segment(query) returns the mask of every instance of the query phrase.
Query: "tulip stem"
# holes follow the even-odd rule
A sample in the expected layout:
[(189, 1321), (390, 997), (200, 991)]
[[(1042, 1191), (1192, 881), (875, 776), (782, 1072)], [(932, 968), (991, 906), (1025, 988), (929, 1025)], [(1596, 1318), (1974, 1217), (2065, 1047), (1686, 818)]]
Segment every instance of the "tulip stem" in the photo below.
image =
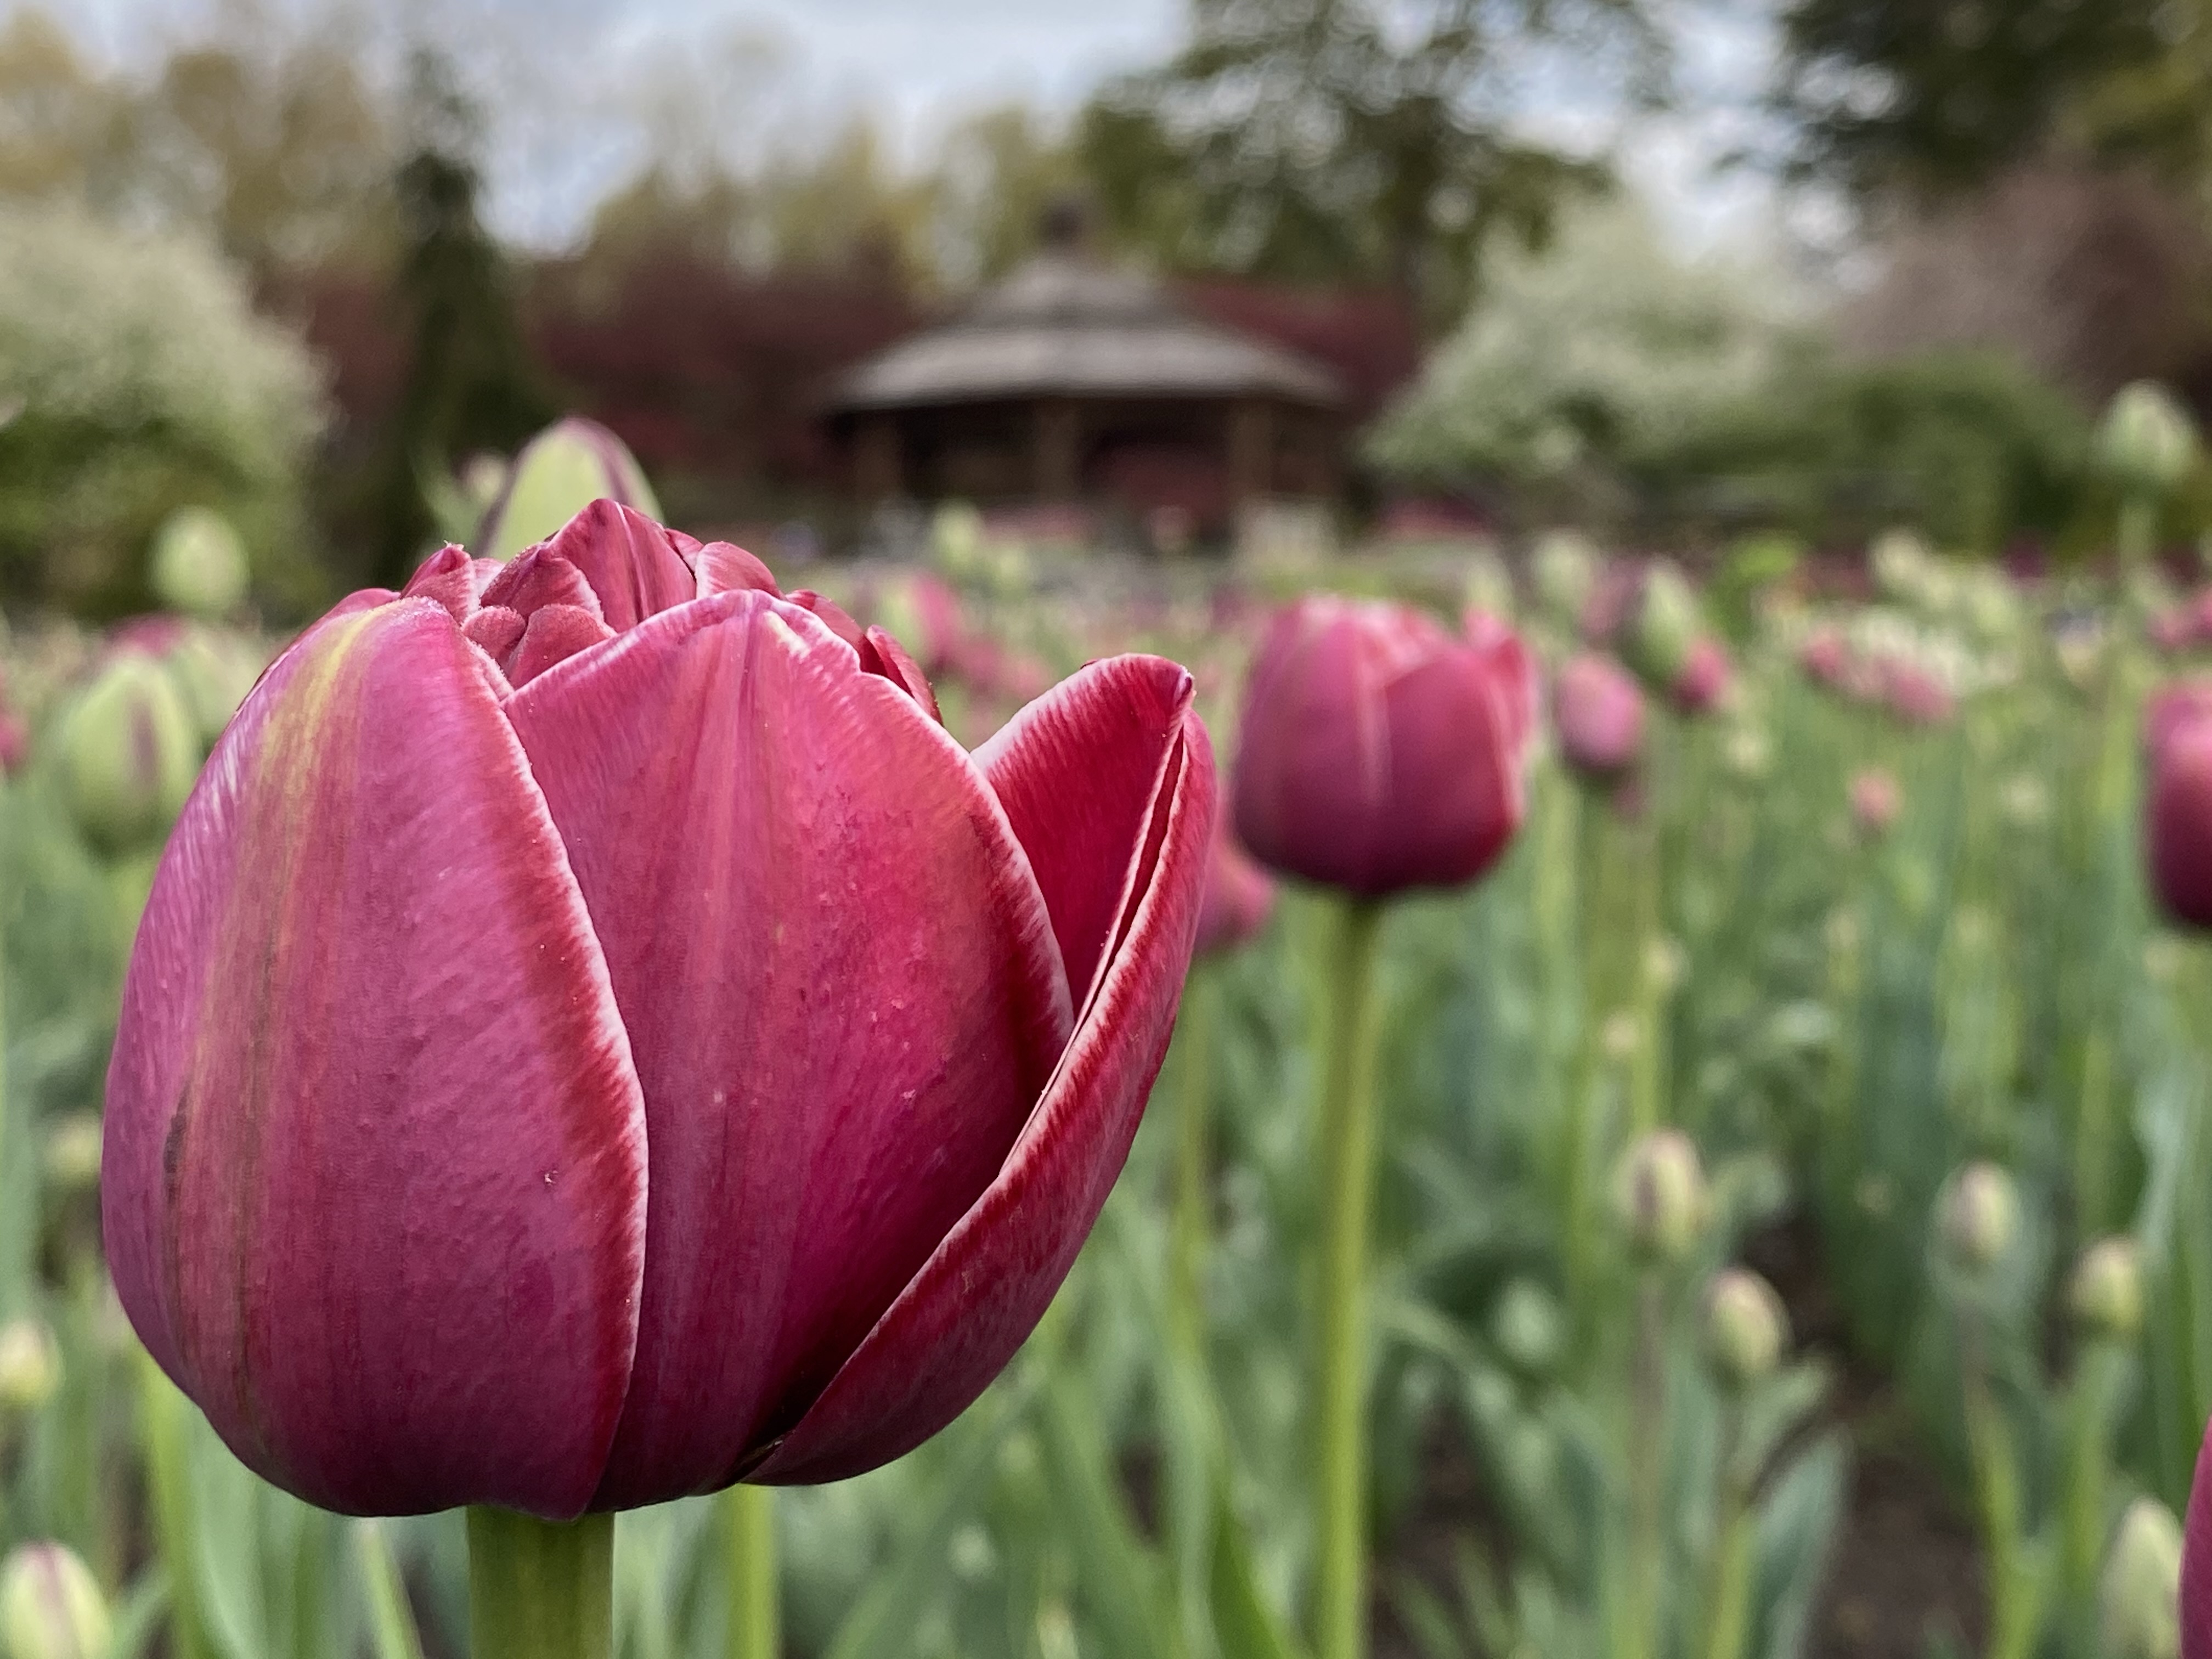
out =
[(726, 1524), (730, 1602), (726, 1647), (727, 1659), (776, 1659), (781, 1651), (778, 1571), (773, 1488), (741, 1485), (729, 1488), (720, 1500)]
[(471, 1592), (471, 1659), (612, 1659), (612, 1565), (615, 1525), (612, 1515), (589, 1515), (573, 1523), (555, 1523), (502, 1510), (478, 1507), (467, 1510)]
[(1364, 1331), (1365, 1257), (1376, 1134), (1376, 1071), (1378, 1025), (1374, 971), (1380, 908), (1372, 902), (1346, 901), (1341, 911), (1326, 979), (1328, 1047), (1320, 1141), (1315, 1163), (1324, 1179), (1318, 1340), (1315, 1372), (1318, 1447), (1315, 1622), (1317, 1659), (1361, 1659), (1366, 1650)]
[(1209, 1158), (1211, 1132), (1211, 1092), (1217, 988), (1212, 968), (1201, 962), (1194, 963), (1186, 985), (1176, 1034), (1178, 1066), (1169, 1312), (1170, 1334), (1194, 1360), (1201, 1353), (1203, 1281), (1212, 1208)]

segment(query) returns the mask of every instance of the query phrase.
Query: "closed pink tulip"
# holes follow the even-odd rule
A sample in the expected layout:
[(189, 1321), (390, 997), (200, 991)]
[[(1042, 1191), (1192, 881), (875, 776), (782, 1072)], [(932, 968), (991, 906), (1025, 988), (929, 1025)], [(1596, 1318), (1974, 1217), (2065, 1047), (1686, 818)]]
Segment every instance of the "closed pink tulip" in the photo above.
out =
[(1719, 708), (1729, 695), (1734, 673), (1725, 649), (1708, 635), (1694, 640), (1669, 690), (1673, 700), (1681, 713), (1694, 716), (1710, 713)]
[(1277, 896), (1276, 884), (1237, 842), (1228, 823), (1228, 814), (1218, 816), (1197, 930), (1195, 954), (1203, 956), (1233, 949), (1261, 933), (1272, 915)]
[(1184, 670), (1142, 656), (1099, 661), (1033, 703), (973, 757), (945, 734), (897, 642), (818, 602), (782, 598), (758, 562), (601, 501), (503, 568), (447, 549), (399, 593), (355, 593), (272, 666), (222, 739), (167, 848), (132, 957), (108, 1086), (104, 1226), (118, 1293), (145, 1344), (249, 1467), (325, 1509), (387, 1514), (492, 1504), (556, 1519), (753, 1482), (830, 1480), (894, 1458), (951, 1420), (1002, 1367), (1052, 1297), (1119, 1170), (1166, 1044), (1196, 927), (1212, 819), (1212, 762)]
[(1885, 769), (1870, 767), (1854, 775), (1849, 787), (1849, 801), (1854, 821), (1862, 833), (1872, 838), (1886, 833), (1899, 817), (1903, 804), (1901, 789), (1895, 778)]
[(2143, 818), (2150, 884), (2165, 908), (2174, 920), (2197, 927), (2212, 927), (2212, 702), (2208, 702), (2205, 686), (2174, 687), (2153, 702), (2146, 719), (2149, 793)]
[(1586, 653), (1571, 659), (1559, 670), (1553, 690), (1553, 717), (1564, 758), (1577, 771), (1600, 778), (1615, 778), (1633, 766), (1641, 751), (1644, 718), (1644, 698), (1636, 680), (1609, 658)]
[(2212, 1425), (2209, 1425), (2195, 1467), (2191, 1490), (2185, 1514), (2179, 1592), (2180, 1659), (2212, 1659)]
[(1955, 700), (1950, 689), (1933, 670), (1908, 658), (1894, 655), (1880, 663), (1880, 680), (1882, 699), (1893, 715), (1909, 725), (1932, 726), (1948, 723), (1955, 710)]
[(1315, 594), (1282, 611), (1257, 649), (1248, 682), (1234, 790), (1236, 833), (1256, 859), (1277, 870), (1375, 899), (1412, 887), (1458, 885), (1483, 873), (1502, 853), (1522, 818), (1525, 759), (1529, 734), (1528, 656), (1510, 630), (1485, 644), (1461, 641), (1425, 614), (1401, 605)]

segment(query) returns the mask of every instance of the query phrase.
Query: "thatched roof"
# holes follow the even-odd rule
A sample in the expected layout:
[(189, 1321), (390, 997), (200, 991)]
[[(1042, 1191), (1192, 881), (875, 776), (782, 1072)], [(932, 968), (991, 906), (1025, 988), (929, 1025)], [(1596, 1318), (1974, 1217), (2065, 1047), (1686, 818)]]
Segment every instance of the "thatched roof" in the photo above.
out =
[(1341, 404), (1343, 392), (1328, 370), (1266, 341), (1223, 329), (1185, 313), (1152, 281), (1059, 249), (1036, 257), (951, 320), (893, 345), (842, 376), (829, 402), (836, 412), (880, 410), (1040, 398), (1272, 398), (1326, 409)]

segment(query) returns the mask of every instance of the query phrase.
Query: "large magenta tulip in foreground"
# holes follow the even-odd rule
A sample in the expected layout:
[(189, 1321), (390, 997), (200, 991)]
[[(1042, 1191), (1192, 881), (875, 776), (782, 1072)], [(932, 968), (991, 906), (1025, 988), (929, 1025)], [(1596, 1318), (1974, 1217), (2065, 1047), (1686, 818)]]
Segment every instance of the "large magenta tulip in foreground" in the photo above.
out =
[(1534, 709), (1530, 661), (1518, 638), (1501, 627), (1480, 640), (1458, 639), (1425, 614), (1401, 605), (1312, 595), (1281, 613), (1257, 650), (1248, 684), (1234, 786), (1236, 832), (1256, 859), (1281, 871), (1373, 898), (1412, 887), (1455, 885), (1482, 873), (1503, 851), (1523, 816), (1525, 760)]
[(2185, 1517), (2179, 1591), (2180, 1659), (2212, 1659), (2212, 1426), (2209, 1426), (2197, 1458)]
[(1151, 657), (1099, 661), (1037, 700), (972, 758), (945, 733), (903, 650), (809, 595), (781, 598), (757, 562), (602, 501), (504, 568), (443, 553), (400, 594), (360, 592), (280, 658), (221, 741), (164, 856), (131, 961), (109, 1086), (104, 1220), (118, 1290), (148, 1347), (251, 1468), (326, 1509), (396, 1514), (487, 1503), (558, 1518), (753, 1481), (830, 1480), (891, 1459), (949, 1422), (1006, 1363), (1055, 1291), (1120, 1168), (1167, 1042), (1196, 927), (1213, 810), (1212, 759), (1183, 669)]

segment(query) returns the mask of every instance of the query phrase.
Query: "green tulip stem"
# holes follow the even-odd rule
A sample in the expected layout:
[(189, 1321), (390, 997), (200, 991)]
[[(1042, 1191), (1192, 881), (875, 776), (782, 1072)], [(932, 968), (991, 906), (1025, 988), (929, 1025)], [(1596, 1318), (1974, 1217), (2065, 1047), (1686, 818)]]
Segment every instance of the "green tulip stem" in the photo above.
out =
[(142, 1351), (135, 1357), (140, 1375), (140, 1410), (153, 1523), (160, 1558), (167, 1571), (168, 1584), (168, 1652), (173, 1659), (209, 1659), (212, 1651), (201, 1610), (198, 1556), (197, 1509), (190, 1478), (188, 1439), (190, 1407), (151, 1358)]
[(2009, 1425), (1990, 1388), (1978, 1310), (1962, 1310), (1959, 1350), (1966, 1430), (1987, 1558), (1990, 1626), (1984, 1659), (2030, 1659), (2040, 1626), (2042, 1583), (2026, 1539), (2020, 1473)]
[(1314, 1611), (1316, 1659), (1361, 1659), (1366, 1650), (1364, 1313), (1367, 1233), (1376, 1141), (1377, 1007), (1374, 982), (1380, 908), (1372, 902), (1346, 899), (1340, 911), (1326, 972), (1328, 1046), (1325, 1090), (1315, 1164), (1323, 1180), (1318, 1348), (1315, 1358), (1315, 1399), (1318, 1446), (1316, 1528), (1317, 1556)]
[(2111, 1433), (2119, 1398), (2125, 1387), (2130, 1358), (2124, 1346), (2102, 1337), (2087, 1340), (2081, 1351), (2067, 1401), (2063, 1560), (2063, 1589), (2075, 1617), (2085, 1626), (2094, 1613), (2099, 1571), (2106, 1543), (2107, 1498), (2110, 1485)]
[(1210, 1149), (1214, 1034), (1219, 990), (1211, 965), (1194, 963), (1186, 984), (1176, 1037), (1178, 1066), (1168, 1319), (1169, 1335), (1194, 1359), (1200, 1353), (1203, 1328), (1203, 1279), (1211, 1226)]
[(774, 1488), (740, 1485), (729, 1488), (720, 1499), (725, 1522), (730, 1602), (726, 1648), (727, 1659), (776, 1659), (781, 1650)]
[(504, 1510), (478, 1507), (467, 1510), (471, 1595), (471, 1659), (611, 1659), (613, 1652), (612, 1569), (615, 1522), (612, 1515), (590, 1515), (571, 1523), (554, 1523)]
[(2156, 553), (2161, 505), (2155, 493), (2133, 489), (2126, 494), (2120, 508), (2116, 537), (2119, 566), (2123, 577), (2148, 567)]
[(1742, 1659), (1749, 1628), (1757, 1528), (1747, 1474), (1739, 1470), (1744, 1410), (1741, 1401), (1732, 1395), (1722, 1406), (1714, 1552), (1706, 1599), (1706, 1639), (1704, 1659)]
[(1635, 1329), (1630, 1392), (1632, 1443), (1629, 1448), (1630, 1522), (1627, 1641), (1620, 1650), (1640, 1658), (1659, 1651), (1658, 1619), (1666, 1538), (1663, 1456), (1667, 1410), (1666, 1339), (1666, 1288), (1658, 1268), (1642, 1268), (1635, 1291)]

